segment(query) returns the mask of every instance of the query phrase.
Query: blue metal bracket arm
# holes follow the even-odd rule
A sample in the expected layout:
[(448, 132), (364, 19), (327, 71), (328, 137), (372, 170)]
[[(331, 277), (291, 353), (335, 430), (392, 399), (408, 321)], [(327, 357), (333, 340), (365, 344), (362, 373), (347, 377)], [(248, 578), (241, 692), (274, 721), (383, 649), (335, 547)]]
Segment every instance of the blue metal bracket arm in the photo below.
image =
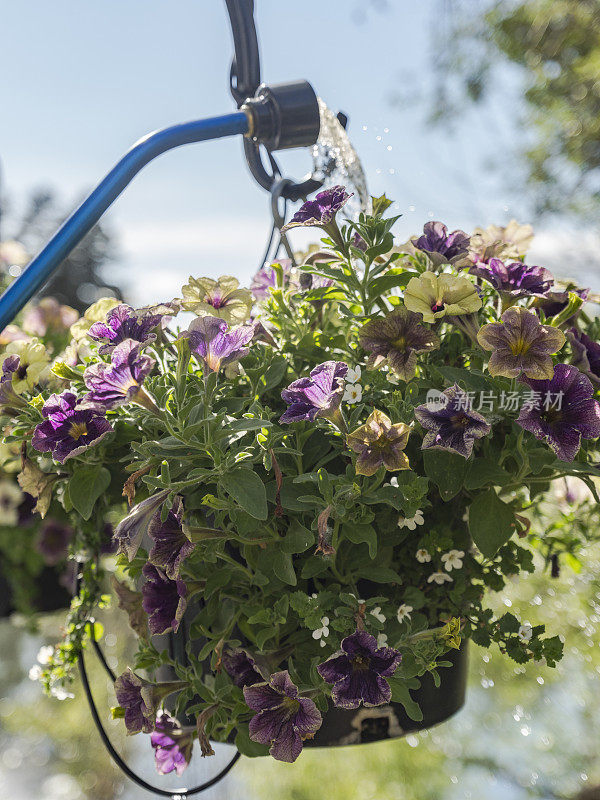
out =
[(248, 134), (252, 124), (252, 116), (249, 111), (243, 110), (231, 114), (175, 125), (149, 134), (138, 141), (133, 146), (67, 220), (41, 251), (30, 263), (20, 277), (13, 282), (0, 298), (0, 332), (5, 327), (50, 277), (54, 271), (97, 222), (143, 167), (163, 153), (183, 145), (230, 136)]

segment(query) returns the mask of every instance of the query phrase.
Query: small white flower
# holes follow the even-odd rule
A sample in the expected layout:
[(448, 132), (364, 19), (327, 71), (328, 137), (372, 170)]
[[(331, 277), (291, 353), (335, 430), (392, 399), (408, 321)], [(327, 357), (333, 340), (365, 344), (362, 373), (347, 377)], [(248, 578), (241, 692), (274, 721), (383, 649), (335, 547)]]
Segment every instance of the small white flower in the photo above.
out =
[(381, 613), (381, 607), (377, 606), (370, 611), (371, 615), (373, 615), (380, 623), (384, 623), (386, 621), (386, 617), (385, 615)]
[(444, 562), (445, 568), (448, 572), (454, 569), (461, 569), (463, 565), (464, 551), (454, 549), (444, 554), (441, 557), (442, 562)]
[(48, 665), (50, 662), (54, 653), (54, 648), (49, 645), (47, 646), (42, 646), (39, 651), (37, 655), (37, 661), (42, 665)]
[(18, 508), (23, 499), (23, 494), (15, 482), (8, 480), (2, 480), (0, 483), (0, 524), (11, 527), (17, 525), (19, 518), (19, 513)]
[(346, 382), (350, 384), (354, 384), (359, 381), (360, 381), (361, 377), (361, 367), (356, 365), (355, 369), (349, 367), (345, 377)]
[(318, 596), (317, 593), (312, 593), (310, 598), (317, 599)]
[(394, 385), (398, 385), (399, 384), (399, 380), (397, 376), (391, 371), (388, 371), (386, 374), (387, 380), (390, 384)]
[(393, 486), (394, 488), (398, 488), (399, 486), (398, 482), (398, 478), (395, 476), (390, 479), (389, 485)]
[(423, 548), (417, 550), (416, 555), (416, 559), (421, 563), (427, 563), (431, 561), (431, 556), (427, 550)]
[(313, 631), (312, 635), (315, 640), (321, 640), (320, 644), (323, 648), (325, 645), (325, 641), (322, 641), (329, 636), (329, 617), (321, 617), (321, 627)]
[(403, 528), (405, 527), (412, 531), (416, 529), (416, 527), (424, 524), (424, 519), (423, 514), (421, 510), (417, 510), (413, 518), (408, 518), (400, 517), (398, 520), (398, 527)]
[(448, 574), (440, 571), (433, 573), (428, 577), (427, 582), (430, 583), (434, 582), (439, 585), (443, 584), (445, 582), (452, 582), (453, 580)]
[(413, 607), (407, 604), (401, 604), (398, 609), (397, 614), (398, 623), (402, 623), (406, 619), (410, 620), (412, 611), (413, 611)]
[(523, 623), (519, 628), (517, 635), (521, 642), (527, 644), (531, 640), (532, 636), (532, 626), (528, 623)]
[(38, 664), (34, 664), (30, 669), (28, 675), (29, 679), (33, 681), (37, 681), (41, 678), (42, 672), (42, 667)]
[(379, 648), (387, 646), (388, 636), (384, 633), (379, 633), (377, 637), (377, 647)]
[(350, 404), (354, 404), (360, 402), (362, 398), (362, 387), (358, 384), (346, 384), (345, 390), (342, 400)]
[(54, 686), (50, 688), (50, 693), (55, 699), (60, 700), (73, 699), (75, 694), (68, 692), (61, 686)]

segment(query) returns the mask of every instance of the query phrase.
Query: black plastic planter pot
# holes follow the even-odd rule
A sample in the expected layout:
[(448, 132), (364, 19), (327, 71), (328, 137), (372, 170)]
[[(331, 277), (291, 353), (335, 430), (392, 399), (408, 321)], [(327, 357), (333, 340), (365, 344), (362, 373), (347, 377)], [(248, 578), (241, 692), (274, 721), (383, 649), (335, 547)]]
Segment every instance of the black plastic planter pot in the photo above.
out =
[[(371, 708), (361, 707), (355, 710), (343, 710), (330, 705), (328, 712), (323, 717), (323, 723), (314, 738), (303, 742), (306, 747), (328, 747), (367, 743), (402, 737), (408, 734), (427, 729), (447, 720), (461, 709), (465, 701), (468, 666), (468, 648), (465, 640), (459, 650), (451, 650), (443, 657), (453, 665), (439, 670), (440, 684), (437, 688), (431, 676), (426, 673), (421, 679), (421, 687), (410, 695), (422, 711), (423, 719), (416, 721), (407, 716), (403, 706), (397, 703)], [(168, 634), (169, 651), (172, 658), (183, 663), (187, 661), (187, 632), (183, 624), (177, 634)], [(175, 676), (170, 668), (162, 667), (156, 676), (160, 680), (175, 680)], [(180, 719), (180, 724), (194, 726), (195, 719)], [(164, 642), (163, 637), (153, 637), (155, 642)]]

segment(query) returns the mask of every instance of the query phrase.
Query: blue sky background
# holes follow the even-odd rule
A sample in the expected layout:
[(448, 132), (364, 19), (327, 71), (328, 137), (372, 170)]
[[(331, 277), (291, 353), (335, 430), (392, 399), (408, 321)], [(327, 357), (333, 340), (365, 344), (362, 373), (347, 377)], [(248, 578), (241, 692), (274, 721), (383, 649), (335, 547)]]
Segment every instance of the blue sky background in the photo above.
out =
[[(232, 111), (227, 82), (232, 46), (224, 2), (217, 0), (105, 0), (101, 3), (84, 3), (73, 0), (23, 0), (2, 4), (0, 16), (3, 55), (0, 145), (5, 191), (17, 206), (32, 187), (54, 186), (68, 206), (94, 185), (136, 139), (148, 131), (177, 122)], [(445, 21), (435, 1), (387, 3), (384, 11), (361, 0), (306, 0), (301, 4), (271, 0), (257, 0), (263, 79), (270, 82), (306, 77), (333, 110), (343, 109), (350, 117), (349, 134), (362, 159), (372, 194), (386, 193), (398, 202), (399, 236), (407, 237), (431, 217), (468, 230), (477, 224), (502, 223), (524, 214), (523, 187), (499, 177), (489, 163), (500, 163), (515, 142), (510, 110), (518, 105), (518, 79), (507, 70), (494, 110), (468, 114), (455, 130), (427, 125), (424, 98), (432, 84), (432, 28), (443, 38)], [(190, 273), (216, 276), (228, 272), (248, 281), (263, 250), (269, 224), (268, 198), (247, 173), (240, 140), (226, 140), (187, 147), (163, 156), (140, 175), (109, 212), (108, 221), (119, 242), (120, 257), (115, 269), (134, 302), (148, 302), (172, 296)], [(307, 172), (311, 162), (307, 152), (282, 155), (281, 162), (297, 177)], [(551, 258), (557, 230), (539, 239), (540, 254)], [(389, 99), (398, 95), (405, 99), (394, 106)]]

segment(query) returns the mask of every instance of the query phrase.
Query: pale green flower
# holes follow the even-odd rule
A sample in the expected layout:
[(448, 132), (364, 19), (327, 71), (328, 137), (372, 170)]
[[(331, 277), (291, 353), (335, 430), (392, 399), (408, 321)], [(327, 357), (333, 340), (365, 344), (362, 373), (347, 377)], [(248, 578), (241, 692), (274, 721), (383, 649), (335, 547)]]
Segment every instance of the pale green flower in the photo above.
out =
[(216, 281), (210, 278), (194, 278), (190, 276), (189, 281), (182, 289), (183, 298), (181, 302), (183, 309), (194, 313), (198, 316), (213, 316), (224, 320), (230, 324), (242, 324), (249, 318), (253, 302), (252, 295), (249, 289), (239, 288), (239, 281), (231, 276), (222, 276)]
[(109, 311), (122, 302), (113, 297), (103, 297), (87, 308), (83, 316), (70, 327), (70, 333), (73, 339), (78, 342), (85, 338), (92, 324), (96, 322), (104, 322)]
[(470, 241), (470, 251), (477, 260), (487, 261), (491, 258), (512, 259), (518, 259), (525, 255), (534, 237), (532, 225), (519, 223), (513, 219), (504, 227), (490, 225), (485, 229), (478, 227), (474, 231)]
[(1, 357), (2, 363), (9, 355), (17, 355), (19, 359), (19, 365), (12, 378), (12, 387), (17, 394), (27, 390), (31, 390), (38, 383), (47, 379), (49, 375), (49, 356), (43, 343), (37, 337), (32, 339), (14, 341), (8, 344), (4, 353)]
[(473, 283), (465, 277), (458, 277), (448, 274), (437, 275), (429, 270), (418, 277), (414, 277), (409, 281), (404, 294), (405, 307), (411, 311), (421, 313), (425, 322), (431, 322), (448, 315), (461, 315), (473, 313), (481, 308), (482, 303)]

